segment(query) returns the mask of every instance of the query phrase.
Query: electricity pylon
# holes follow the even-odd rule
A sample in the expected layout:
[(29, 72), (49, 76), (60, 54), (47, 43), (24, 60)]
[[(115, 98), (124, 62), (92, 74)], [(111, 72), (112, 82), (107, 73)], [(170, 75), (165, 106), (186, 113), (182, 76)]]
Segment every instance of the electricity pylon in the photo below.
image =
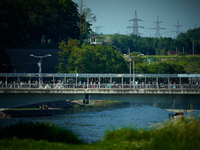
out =
[(159, 38), (161, 34), (160, 35), (160, 31), (161, 29), (165, 29), (167, 28), (162, 28), (158, 25), (163, 22), (161, 21), (159, 21), (159, 14), (157, 17), (157, 21), (154, 21), (155, 24), (156, 22), (156, 27), (154, 28), (149, 28), (152, 29), (156, 29), (156, 37)]
[(176, 27), (177, 27), (176, 34), (176, 38), (180, 32), (179, 29), (182, 25), (179, 25), (179, 20), (177, 20), (177, 25), (173, 25)]
[(142, 20), (137, 18), (137, 11), (135, 11), (135, 17), (132, 19), (128, 21), (133, 21), (133, 25), (131, 26), (126, 27), (129, 28), (133, 28), (133, 35), (139, 35), (142, 33), (139, 33), (138, 28), (145, 28), (143, 26), (139, 26), (138, 23), (140, 21), (144, 21)]

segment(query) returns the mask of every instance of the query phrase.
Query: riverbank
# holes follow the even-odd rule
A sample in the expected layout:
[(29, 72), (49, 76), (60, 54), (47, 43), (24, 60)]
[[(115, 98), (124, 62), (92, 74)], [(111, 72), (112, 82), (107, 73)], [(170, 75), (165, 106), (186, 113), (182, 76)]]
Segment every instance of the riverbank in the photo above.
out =
[[(132, 128), (121, 128), (117, 130), (110, 130), (106, 132), (104, 138), (100, 141), (93, 143), (84, 144), (80, 142), (69, 142), (70, 139), (65, 141), (68, 138), (73, 134), (61, 131), (59, 134), (55, 134), (52, 132), (48, 132), (50, 129), (56, 133), (61, 130), (55, 128), (51, 129), (52, 126), (47, 125), (47, 129), (42, 126), (42, 139), (40, 133), (36, 132), (32, 129), (39, 129), (35, 127), (36, 125), (31, 124), (31, 128), (26, 125), (25, 128), (21, 126), (24, 124), (19, 124), (17, 130), (13, 130), (13, 127), (9, 128), (5, 130), (0, 130), (2, 132), (0, 140), (0, 149), (10, 149), (8, 150), (20, 149), (24, 150), (29, 149), (29, 150), (36, 149), (49, 149), (47, 150), (56, 149), (80, 149), (84, 150), (103, 149), (117, 149), (124, 150), (131, 149), (129, 150), (136, 149), (154, 150), (156, 149), (169, 150), (200, 149), (200, 131), (199, 127), (200, 125), (200, 121), (194, 118), (182, 118), (174, 121), (166, 122), (161, 124), (157, 124), (155, 127), (147, 129), (139, 129), (139, 130)], [(28, 133), (25, 129), (29, 128)], [(9, 135), (8, 132), (12, 132)], [(24, 133), (22, 138), (22, 132)], [(39, 137), (41, 139), (36, 139)], [(53, 142), (51, 137), (53, 137)]]
[[(60, 109), (73, 108), (78, 106), (76, 105), (88, 106), (87, 104), (84, 104), (83, 100), (63, 100), (65, 101), (61, 100), (63, 101), (56, 101), (46, 102), (40, 103), (29, 105), (27, 105), (19, 107), (14, 108), (11, 110), (18, 109), (34, 108), (38, 109), (39, 108), (43, 109), (43, 106), (45, 109), (45, 106), (52, 109)], [(95, 105), (93, 106), (96, 107), (104, 105), (110, 103), (115, 103), (118, 101), (102, 100), (89, 100), (92, 101), (92, 104), (90, 102), (89, 105)]]

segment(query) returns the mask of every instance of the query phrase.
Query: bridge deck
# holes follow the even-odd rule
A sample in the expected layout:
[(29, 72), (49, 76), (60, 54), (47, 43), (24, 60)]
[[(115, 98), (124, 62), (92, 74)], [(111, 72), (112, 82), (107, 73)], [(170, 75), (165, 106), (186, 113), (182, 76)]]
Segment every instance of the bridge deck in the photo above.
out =
[(0, 108), (8, 108), (48, 101), (70, 100), (81, 99), (85, 99), (88, 95), (89, 99), (100, 100), (117, 100), (127, 102), (137, 103), (144, 104), (157, 107), (164, 109), (186, 109), (190, 108), (192, 103), (194, 109), (200, 109), (200, 74), (128, 74), (1, 74), (0, 72), (0, 76), (3, 80), (3, 82), (0, 81)]
[(87, 89), (81, 88), (72, 88), (54, 89), (42, 89), (34, 88), (36, 89), (30, 88), (19, 88), (13, 89), (9, 88), (2, 88), (1, 90), (0, 88), (0, 93), (21, 93), (28, 94), (32, 93), (49, 94), (87, 94), (125, 94), (200, 94), (200, 89), (163, 89), (155, 88), (157, 89), (151, 88), (138, 89), (124, 88), (106, 88), (102, 89), (94, 88), (85, 88)]

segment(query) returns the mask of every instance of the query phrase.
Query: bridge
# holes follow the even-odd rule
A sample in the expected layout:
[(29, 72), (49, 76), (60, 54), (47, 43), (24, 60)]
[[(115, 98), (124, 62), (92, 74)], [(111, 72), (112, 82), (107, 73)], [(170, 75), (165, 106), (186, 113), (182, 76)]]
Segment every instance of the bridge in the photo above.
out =
[(2, 73), (0, 77), (2, 81), (0, 84), (0, 108), (2, 109), (15, 107), (25, 105), (50, 101), (87, 99), (88, 100), (117, 100), (127, 102), (137, 103), (157, 107), (164, 109), (191, 109), (191, 103), (194, 110), (195, 109), (200, 109), (200, 86), (199, 84), (200, 74), (137, 74), (133, 75), (129, 74), (43, 74), (40, 76), (36, 74)]

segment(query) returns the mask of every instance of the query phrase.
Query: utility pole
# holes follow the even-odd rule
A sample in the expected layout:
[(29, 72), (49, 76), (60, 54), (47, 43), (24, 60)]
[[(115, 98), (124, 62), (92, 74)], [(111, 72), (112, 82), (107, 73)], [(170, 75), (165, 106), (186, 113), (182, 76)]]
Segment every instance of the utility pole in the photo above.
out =
[(135, 11), (135, 17), (134, 18), (129, 20), (129, 22), (133, 22), (133, 25), (131, 26), (126, 27), (128, 28), (132, 28), (133, 30), (132, 32), (134, 36), (135, 34), (136, 36), (142, 34), (140, 33), (139, 32), (138, 28), (145, 28), (143, 26), (139, 26), (138, 23), (140, 21), (144, 21), (142, 20), (137, 18), (137, 11)]
[(41, 80), (42, 76), (41, 77), (42, 67), (42, 58), (49, 57), (52, 55), (50, 54), (49, 54), (42, 56), (36, 56), (33, 54), (28, 55), (36, 58), (39, 58), (38, 66), (39, 68), (39, 72), (38, 77), (39, 75), (39, 88), (43, 88), (41, 84)]
[(156, 27), (154, 28), (149, 28), (152, 29), (156, 29), (156, 37), (159, 38), (161, 34), (160, 35), (160, 30), (163, 29), (167, 29), (165, 28), (160, 28), (160, 26), (159, 26), (161, 22), (162, 24), (162, 21), (159, 21), (159, 14), (157, 17), (157, 21), (154, 21), (155, 24), (156, 22)]
[(193, 51), (192, 52), (194, 56), (194, 42), (194, 40), (192, 45), (193, 45), (192, 47)]
[(179, 29), (182, 25), (179, 25), (179, 20), (177, 20), (177, 25), (173, 25), (176, 27), (177, 27), (176, 34), (176, 38), (180, 32)]

